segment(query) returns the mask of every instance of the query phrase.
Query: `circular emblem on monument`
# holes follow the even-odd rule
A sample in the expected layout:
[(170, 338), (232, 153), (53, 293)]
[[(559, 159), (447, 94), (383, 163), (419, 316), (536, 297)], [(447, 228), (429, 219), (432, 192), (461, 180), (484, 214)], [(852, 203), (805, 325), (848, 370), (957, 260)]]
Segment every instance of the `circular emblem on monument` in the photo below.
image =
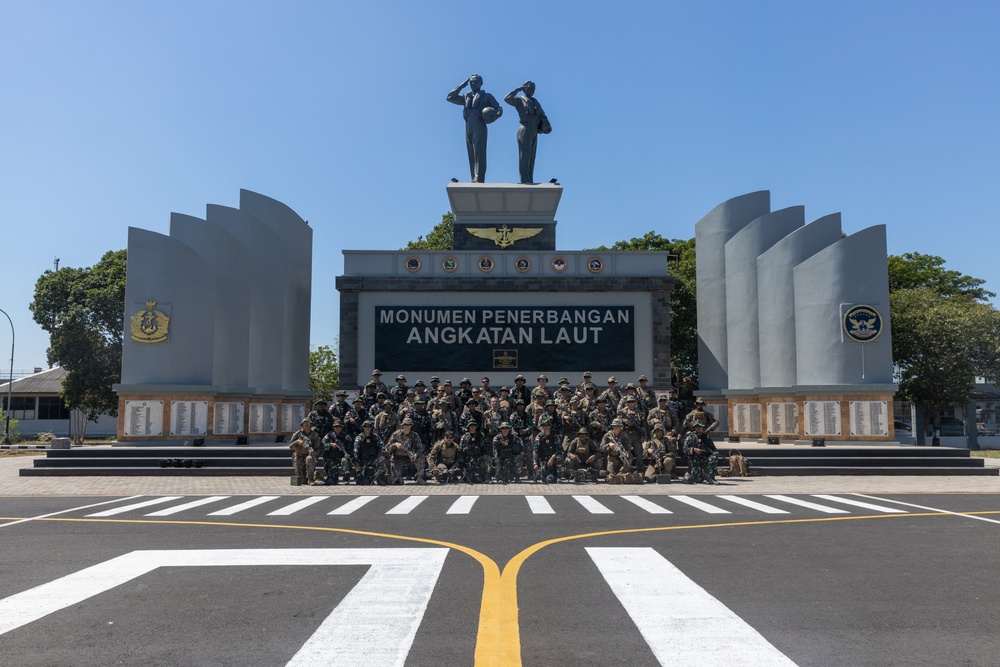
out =
[(848, 309), (844, 314), (843, 325), (845, 333), (850, 340), (861, 343), (871, 342), (877, 338), (881, 332), (883, 325), (882, 317), (876, 309), (867, 305), (857, 305)]
[(450, 256), (445, 258), (442, 262), (442, 266), (443, 270), (450, 273), (455, 271), (458, 267), (457, 260), (453, 257)]
[(531, 268), (531, 263), (529, 259), (522, 256), (517, 259), (515, 263), (516, 270), (521, 273), (528, 272)]
[(552, 260), (551, 265), (553, 270), (558, 273), (565, 271), (568, 265), (565, 259), (561, 257), (557, 257)]
[(588, 268), (590, 272), (595, 274), (599, 273), (603, 270), (604, 266), (603, 260), (597, 257), (593, 257), (588, 260)]
[(421, 262), (419, 258), (411, 256), (412, 257), (407, 258), (405, 262), (406, 269), (411, 272), (416, 272), (420, 270), (421, 266)]
[(484, 256), (479, 260), (478, 265), (481, 271), (485, 273), (491, 272), (494, 267), (494, 261), (489, 256)]

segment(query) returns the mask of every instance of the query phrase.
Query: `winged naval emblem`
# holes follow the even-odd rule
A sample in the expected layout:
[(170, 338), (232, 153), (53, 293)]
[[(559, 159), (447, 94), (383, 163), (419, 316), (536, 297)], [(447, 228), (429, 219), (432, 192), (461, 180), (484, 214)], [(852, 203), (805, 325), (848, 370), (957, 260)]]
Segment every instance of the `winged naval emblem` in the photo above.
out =
[(542, 228), (518, 228), (510, 229), (507, 225), (503, 225), (499, 228), (467, 228), (468, 232), (476, 237), (494, 241), (494, 243), (502, 249), (512, 246), (515, 242), (535, 236), (543, 230)]

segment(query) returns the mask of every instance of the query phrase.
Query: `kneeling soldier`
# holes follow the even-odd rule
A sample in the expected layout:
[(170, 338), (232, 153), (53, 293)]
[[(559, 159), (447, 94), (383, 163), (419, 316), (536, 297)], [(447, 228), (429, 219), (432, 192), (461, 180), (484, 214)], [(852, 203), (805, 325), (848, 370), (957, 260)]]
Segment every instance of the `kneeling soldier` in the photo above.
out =
[(459, 465), (459, 457), (460, 449), (454, 438), (453, 430), (447, 430), (443, 439), (435, 444), (428, 456), (428, 464), (432, 474), (439, 483), (447, 483), (448, 479), (455, 480), (461, 475), (461, 469)]
[(584, 481), (587, 473), (591, 472), (594, 478), (598, 477), (601, 462), (597, 443), (591, 438), (587, 428), (580, 428), (577, 433), (577, 437), (567, 444), (564, 449), (565, 453), (565, 465), (568, 470), (573, 472), (574, 479), (578, 482)]
[(547, 483), (555, 483), (559, 476), (559, 465), (562, 452), (560, 446), (561, 442), (559, 436), (552, 433), (552, 422), (546, 417), (542, 417), (539, 422), (540, 432), (534, 439), (533, 454), (533, 469), (536, 480), (542, 478)]
[(402, 484), (407, 462), (415, 463), (416, 473), (415, 479), (417, 484), (425, 484), (424, 473), (424, 462), (423, 447), (420, 438), (413, 429), (414, 423), (412, 419), (408, 417), (402, 421), (401, 427), (390, 436), (386, 449), (386, 453), (389, 458), (391, 464), (392, 484)]
[(293, 453), (293, 465), (296, 471), (299, 484), (314, 484), (317, 454), (321, 444), (318, 433), (312, 430), (311, 421), (307, 417), (301, 421), (301, 428), (292, 435), (288, 446)]

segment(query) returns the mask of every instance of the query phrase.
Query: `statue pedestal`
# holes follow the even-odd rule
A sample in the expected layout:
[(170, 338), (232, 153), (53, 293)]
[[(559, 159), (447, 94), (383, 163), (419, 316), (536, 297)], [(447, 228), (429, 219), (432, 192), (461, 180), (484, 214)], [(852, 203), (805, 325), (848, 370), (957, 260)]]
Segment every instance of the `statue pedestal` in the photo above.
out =
[(454, 233), (454, 251), (477, 250), (488, 251), (507, 250), (515, 239), (519, 250), (554, 251), (556, 247), (555, 229), (556, 225), (555, 215), (562, 193), (562, 186), (557, 184), (453, 183), (447, 186), (447, 192), (452, 211), (455, 216)]

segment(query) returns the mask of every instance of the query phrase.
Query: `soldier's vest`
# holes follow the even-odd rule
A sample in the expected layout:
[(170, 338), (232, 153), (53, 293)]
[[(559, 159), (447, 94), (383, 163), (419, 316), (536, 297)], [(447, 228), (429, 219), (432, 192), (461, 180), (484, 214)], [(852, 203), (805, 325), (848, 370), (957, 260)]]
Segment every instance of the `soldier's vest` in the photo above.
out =
[(520, 453), (520, 447), (512, 436), (506, 439), (498, 437), (494, 443), (497, 452), (497, 456), (502, 459), (509, 458)]
[(379, 450), (378, 439), (374, 436), (365, 437), (361, 436), (357, 442), (357, 449), (359, 458), (366, 460), (369, 460), (378, 456)]
[(457, 446), (450, 447), (443, 447), (440, 451), (440, 461), (450, 466), (454, 464), (459, 451)]
[(538, 441), (538, 456), (540, 460), (546, 461), (553, 455), (559, 452), (558, 443), (558, 438), (551, 435), (547, 437), (543, 436), (539, 436)]
[(589, 456), (590, 449), (587, 443), (583, 443), (577, 440), (576, 454), (579, 458), (583, 459)]
[(479, 430), (473, 438), (469, 433), (465, 438), (463, 436), (462, 445), (466, 450), (466, 454), (470, 457), (478, 457), (483, 455), (484, 444), (482, 434)]

